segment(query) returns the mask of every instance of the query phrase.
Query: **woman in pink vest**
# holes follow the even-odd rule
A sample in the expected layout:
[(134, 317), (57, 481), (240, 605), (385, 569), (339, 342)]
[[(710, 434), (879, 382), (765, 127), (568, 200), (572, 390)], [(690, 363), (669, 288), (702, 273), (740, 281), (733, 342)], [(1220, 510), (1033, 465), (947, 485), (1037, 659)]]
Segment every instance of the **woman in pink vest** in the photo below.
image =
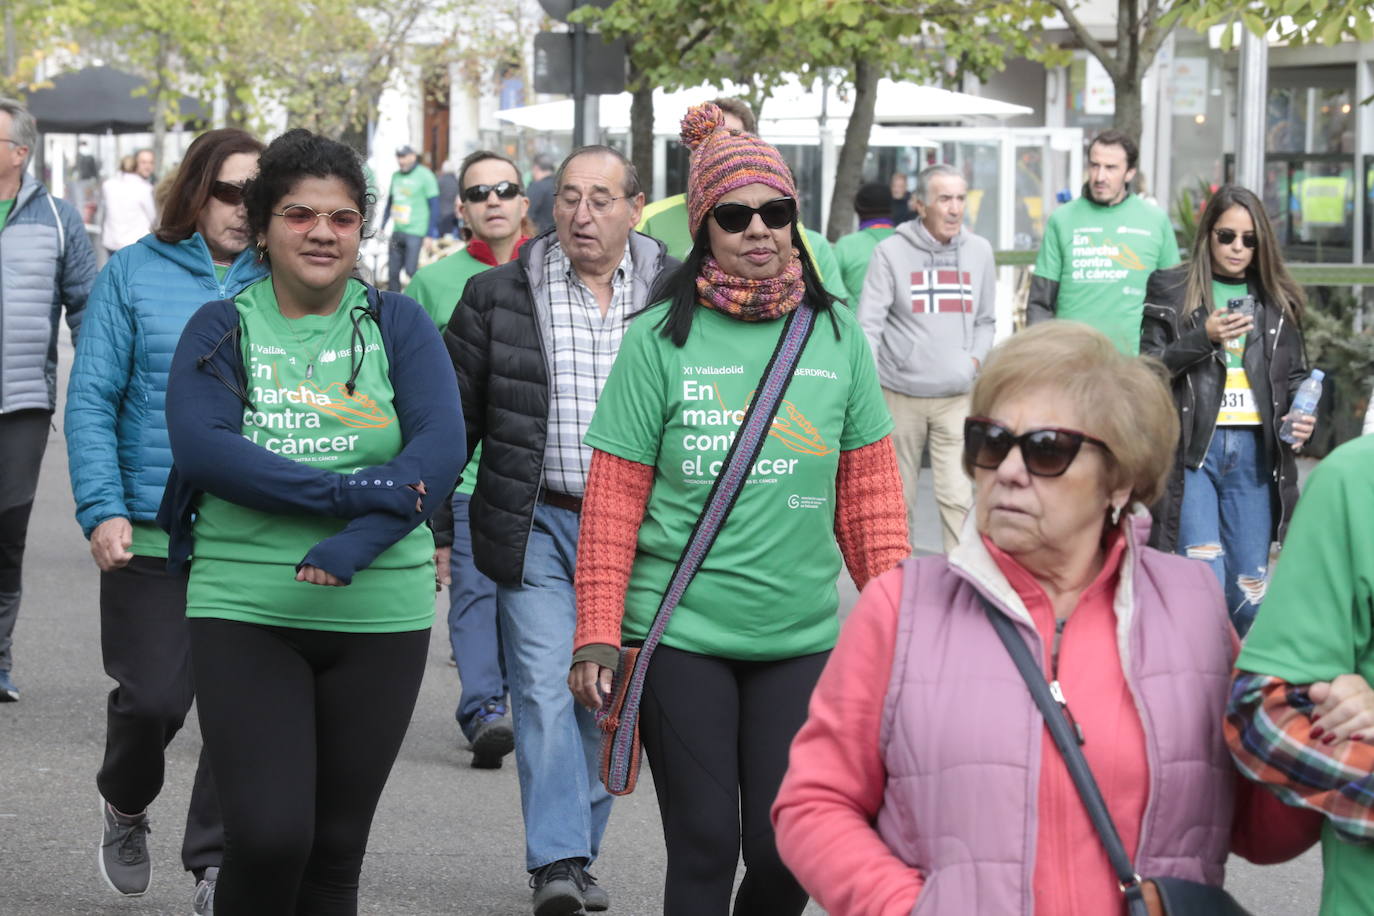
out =
[(1126, 909), (1114, 872), (1040, 712), (984, 610), (986, 602), (1011, 619), (1060, 691), (1113, 819), (1139, 873), (1222, 885), (1224, 861), (1232, 850), (1258, 863), (1289, 859), (1316, 841), (1317, 820), (1236, 779), (1221, 729), (1237, 642), (1216, 579), (1205, 564), (1144, 547), (1150, 519), (1138, 506), (1157, 499), (1172, 460), (1179, 425), (1167, 389), (1147, 361), (1120, 355), (1105, 336), (1085, 326), (1054, 321), (1021, 333), (994, 351), (973, 390), (963, 461), (976, 486), (976, 502), (958, 545), (949, 555), (911, 560), (870, 582), (852, 613), (815, 691), (773, 812), (780, 853), (803, 885), (833, 916), (1012, 914), (1099, 916)]

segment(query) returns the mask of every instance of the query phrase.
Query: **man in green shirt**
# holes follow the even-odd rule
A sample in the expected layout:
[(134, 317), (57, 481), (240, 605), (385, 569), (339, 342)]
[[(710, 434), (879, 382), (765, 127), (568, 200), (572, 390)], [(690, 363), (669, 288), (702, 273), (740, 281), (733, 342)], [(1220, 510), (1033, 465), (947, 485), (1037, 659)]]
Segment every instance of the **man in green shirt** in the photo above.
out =
[(854, 208), (860, 222), (859, 230), (839, 238), (834, 244), (833, 248), (841, 278), (851, 297), (850, 305), (856, 307), (861, 294), (874, 249), (879, 243), (894, 233), (888, 187), (878, 182), (870, 182), (861, 186), (855, 197)]
[(438, 182), (432, 171), (418, 161), (418, 153), (408, 144), (397, 149), (398, 171), (393, 174), (382, 220), (383, 227), (390, 218), (392, 223), (388, 262), (389, 273), (388, 290), (401, 291), (401, 273), (403, 266), (408, 277), (413, 277), (417, 271), (419, 255), (425, 240), (438, 237)]
[(1128, 185), (1135, 175), (1139, 150), (1131, 136), (1116, 130), (1106, 130), (1095, 138), (1088, 150), (1089, 179), (1080, 198), (1052, 213), (1036, 262), (1027, 307), (1028, 324), (1055, 318), (1071, 319), (1086, 323), (1107, 334), (1124, 354), (1138, 354), (1141, 320), (1147, 279), (1154, 270), (1174, 266), (1181, 261), (1171, 222), (1162, 210), (1131, 193)]
[[(514, 733), (506, 698), (508, 690), (498, 631), (495, 583), (475, 568), (468, 510), (482, 453), (480, 443), (462, 474), (452, 502), (452, 518), (441, 512), (435, 517), (437, 574), (449, 585), (450, 604), (448, 618), (451, 649), (461, 685), (461, 694), (455, 716), (464, 735), (473, 747), (473, 768), (499, 769), (503, 757), (514, 749)], [(514, 259), (526, 240), (521, 228), (529, 208), (515, 163), (496, 153), (484, 150), (471, 153), (458, 168), (460, 214), (471, 236), (463, 249), (419, 270), (404, 291), (423, 306), (440, 330), (445, 328), (470, 279), (476, 274)]]

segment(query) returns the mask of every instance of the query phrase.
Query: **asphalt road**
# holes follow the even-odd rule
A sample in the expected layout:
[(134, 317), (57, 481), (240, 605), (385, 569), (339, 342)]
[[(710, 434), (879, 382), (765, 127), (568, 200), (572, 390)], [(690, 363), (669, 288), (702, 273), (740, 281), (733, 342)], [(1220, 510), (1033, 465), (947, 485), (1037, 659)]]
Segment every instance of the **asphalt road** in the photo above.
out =
[[(15, 639), (15, 678), (23, 694), (19, 704), (0, 704), (0, 916), (189, 914), (192, 881), (181, 869), (179, 853), (183, 820), (200, 740), (194, 716), (169, 748), (165, 790), (152, 808), (153, 883), (145, 897), (121, 899), (105, 886), (95, 865), (100, 826), (94, 777), (104, 745), (104, 698), (111, 685), (100, 664), (96, 569), (74, 519), (63, 436), (54, 430), (44, 464), (30, 532), (25, 569), (25, 596)], [(393, 915), (520, 916), (529, 912), (517, 781), (512, 761), (499, 771), (473, 771), (452, 717), (458, 687), (440, 614), (433, 633), (424, 683), (410, 731), (378, 810), (362, 875), (360, 913)], [(636, 794), (617, 801), (595, 874), (612, 895), (612, 913), (645, 916), (659, 911), (664, 854), (650, 772), (645, 768)], [(1260, 869), (1241, 862), (1231, 870), (1228, 887), (1258, 914), (1304, 916), (1317, 911), (1321, 864), (1313, 852), (1291, 864)], [(938, 545), (932, 501), (924, 491), (918, 545)], [(856, 595), (845, 576), (841, 595), (847, 609)], [(61, 356), (65, 376), (72, 354), (64, 340)]]

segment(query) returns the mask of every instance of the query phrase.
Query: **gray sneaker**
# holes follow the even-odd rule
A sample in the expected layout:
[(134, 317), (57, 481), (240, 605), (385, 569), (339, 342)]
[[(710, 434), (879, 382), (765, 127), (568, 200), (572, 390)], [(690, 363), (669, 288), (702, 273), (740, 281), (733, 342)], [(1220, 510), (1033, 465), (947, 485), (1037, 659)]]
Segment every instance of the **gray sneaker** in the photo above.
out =
[(98, 850), (98, 861), (101, 874), (108, 885), (119, 894), (126, 896), (140, 896), (146, 892), (151, 879), (151, 861), (147, 846), (147, 835), (151, 832), (147, 812), (133, 816), (119, 814), (101, 797), (101, 807), (103, 827), (101, 844)]
[(562, 859), (536, 869), (531, 875), (530, 885), (533, 890), (532, 904), (534, 916), (571, 916), (582, 913), (586, 886), (585, 874), (578, 860)]
[(610, 909), (610, 899), (607, 891), (598, 885), (595, 878), (584, 869), (583, 874), (586, 884), (584, 891), (584, 906), (587, 912), (602, 912)]
[(213, 916), (215, 891), (219, 869), (215, 867), (208, 867), (204, 872), (203, 876), (197, 884), (194, 892), (192, 916)]

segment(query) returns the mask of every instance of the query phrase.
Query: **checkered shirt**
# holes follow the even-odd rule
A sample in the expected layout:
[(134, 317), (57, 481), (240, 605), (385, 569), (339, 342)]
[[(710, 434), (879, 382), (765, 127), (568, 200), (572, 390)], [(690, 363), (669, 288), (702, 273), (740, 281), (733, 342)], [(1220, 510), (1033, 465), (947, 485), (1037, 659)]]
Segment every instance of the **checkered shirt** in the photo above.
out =
[(1276, 677), (1240, 672), (1233, 683), (1224, 729), (1231, 753), (1241, 772), (1251, 779), (1270, 786), (1285, 803), (1322, 812), (1344, 841), (1359, 844), (1374, 843), (1374, 745), (1345, 740), (1331, 748), (1310, 737), (1313, 706), (1305, 688), (1292, 685)]
[(603, 318), (596, 296), (580, 279), (558, 243), (548, 245), (543, 264), (552, 331), (548, 349), (552, 382), (544, 465), (544, 482), (548, 490), (579, 497), (584, 493), (592, 452), (582, 441), (623, 338), (628, 311), (633, 300), (633, 268), (629, 241), (613, 277), (611, 303)]

